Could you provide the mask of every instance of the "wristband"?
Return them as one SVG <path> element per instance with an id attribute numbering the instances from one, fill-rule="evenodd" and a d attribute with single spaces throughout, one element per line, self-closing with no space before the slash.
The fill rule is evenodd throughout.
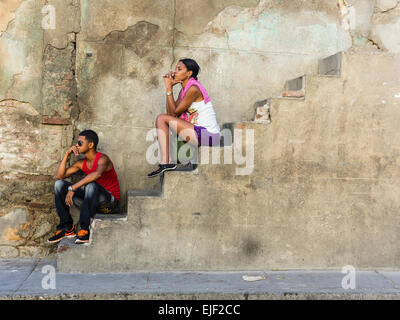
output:
<path id="1" fill-rule="evenodd" d="M 68 188 L 68 192 L 69 191 L 75 192 L 76 191 L 72 189 L 72 186 L 69 186 Z"/>
<path id="2" fill-rule="evenodd" d="M 172 95 L 172 92 L 171 91 L 167 91 L 166 94 L 168 96 Z"/>

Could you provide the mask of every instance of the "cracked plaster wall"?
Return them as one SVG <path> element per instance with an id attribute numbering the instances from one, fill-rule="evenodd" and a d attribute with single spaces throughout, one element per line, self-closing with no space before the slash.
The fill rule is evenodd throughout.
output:
<path id="1" fill-rule="evenodd" d="M 128 189 L 147 189 L 155 187 L 157 181 L 144 178 L 152 166 L 144 161 L 147 148 L 146 134 L 154 125 L 155 117 L 165 109 L 164 89 L 161 75 L 174 66 L 179 58 L 192 57 L 198 61 L 201 67 L 199 78 L 207 88 L 214 104 L 219 124 L 253 119 L 255 102 L 280 95 L 286 81 L 316 70 L 319 59 L 341 51 L 355 50 L 364 52 L 398 54 L 399 6 L 397 0 L 308 1 L 264 0 L 196 0 L 192 1 L 172 0 L 141 1 L 137 0 L 94 1 L 86 0 L 4 0 L 0 5 L 0 121 L 3 125 L 0 132 L 0 209 L 1 229 L 0 256 L 13 256 L 29 254 L 47 254 L 41 245 L 57 222 L 52 196 L 55 169 L 65 149 L 70 146 L 79 129 L 93 128 L 100 136 L 99 150 L 111 156 L 120 178 L 123 200 Z M 41 26 L 43 5 L 53 5 L 56 10 L 56 30 L 43 30 Z M 349 7 L 355 8 L 355 24 L 349 21 Z"/>
<path id="2" fill-rule="evenodd" d="M 400 32 L 400 1 L 397 0 L 393 1 L 389 1 L 386 6 L 383 6 L 377 9 L 372 19 L 372 23 L 371 38 L 376 43 L 384 50 L 393 53 L 400 53 L 400 42 L 398 36 Z"/>
<path id="3" fill-rule="evenodd" d="M 0 220 L 0 257 L 39 256 L 49 254 L 49 248 L 43 245 L 43 241 L 48 234 L 54 230 L 57 220 L 54 205 L 53 185 L 54 181 L 54 173 L 64 149 L 72 143 L 74 112 L 76 118 L 76 84 L 74 72 L 75 56 L 75 32 L 79 31 L 80 8 L 71 6 L 72 0 L 64 7 L 65 1 L 44 1 L 32 0 L 18 1 L 6 0 L 1 3 L 2 7 L 0 18 L 1 31 L 0 36 Z M 59 13 L 56 30 L 44 30 L 41 23 L 44 16 L 41 9 L 47 4 L 54 5 Z M 53 125 L 56 123 L 63 123 L 66 125 Z"/>

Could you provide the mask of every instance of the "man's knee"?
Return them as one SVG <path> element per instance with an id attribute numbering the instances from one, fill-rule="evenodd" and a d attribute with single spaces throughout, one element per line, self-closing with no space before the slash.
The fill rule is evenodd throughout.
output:
<path id="1" fill-rule="evenodd" d="M 85 187 L 85 194 L 87 195 L 91 195 L 95 193 L 98 189 L 97 184 L 94 182 L 92 182 L 88 184 Z"/>
<path id="2" fill-rule="evenodd" d="M 63 180 L 57 180 L 55 183 L 54 188 L 55 192 L 60 192 L 67 186 L 67 182 Z"/>

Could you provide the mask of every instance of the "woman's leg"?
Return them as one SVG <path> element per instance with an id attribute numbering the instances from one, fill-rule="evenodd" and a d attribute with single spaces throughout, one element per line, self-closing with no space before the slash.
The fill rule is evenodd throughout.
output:
<path id="1" fill-rule="evenodd" d="M 190 143 L 194 145 L 198 145 L 197 136 L 194 129 L 194 125 L 186 121 L 172 116 L 167 114 L 162 114 L 157 117 L 156 124 L 159 146 L 160 144 L 161 160 L 160 164 L 169 164 L 169 127 L 181 138 Z"/>

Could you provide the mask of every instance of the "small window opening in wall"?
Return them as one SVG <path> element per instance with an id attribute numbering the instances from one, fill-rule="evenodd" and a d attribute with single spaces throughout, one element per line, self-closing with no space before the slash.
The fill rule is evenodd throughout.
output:
<path id="1" fill-rule="evenodd" d="M 319 60 L 319 75 L 332 76 L 340 76 L 341 74 L 341 60 L 342 56 L 341 52 L 337 53 L 337 54 L 327 57 L 323 59 Z"/>
<path id="2" fill-rule="evenodd" d="M 302 77 L 297 78 L 287 81 L 285 85 L 285 89 L 282 93 L 283 98 L 284 97 L 290 97 L 303 98 L 305 95 L 305 81 L 306 77 L 304 76 L 300 76 Z"/>
<path id="3" fill-rule="evenodd" d="M 256 123 L 269 123 L 271 122 L 270 113 L 270 99 L 266 99 L 266 100 L 256 102 L 254 105 L 255 113 L 254 120 L 252 120 Z"/>

